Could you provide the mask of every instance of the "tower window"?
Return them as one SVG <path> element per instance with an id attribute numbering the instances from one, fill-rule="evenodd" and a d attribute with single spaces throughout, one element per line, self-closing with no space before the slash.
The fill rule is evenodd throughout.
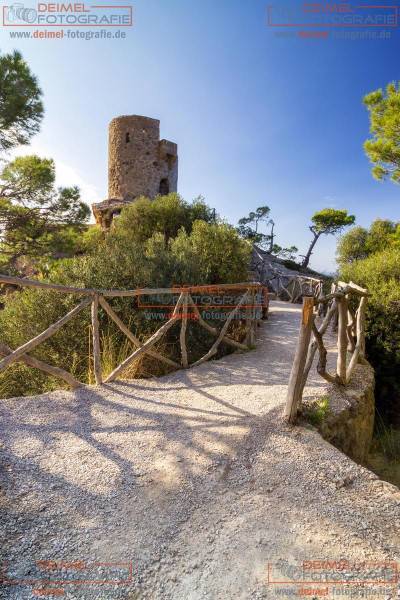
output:
<path id="1" fill-rule="evenodd" d="M 161 179 L 160 183 L 159 190 L 160 195 L 165 195 L 169 194 L 169 182 L 167 178 L 163 178 L 165 179 Z"/>
<path id="2" fill-rule="evenodd" d="M 130 136 L 129 132 L 126 132 L 125 139 L 126 143 L 129 143 L 130 141 Z"/>

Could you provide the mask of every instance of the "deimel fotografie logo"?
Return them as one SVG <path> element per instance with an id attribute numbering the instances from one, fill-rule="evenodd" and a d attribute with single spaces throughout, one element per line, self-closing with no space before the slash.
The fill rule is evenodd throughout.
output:
<path id="1" fill-rule="evenodd" d="M 133 25 L 132 5 L 120 5 L 116 6 L 104 5 L 88 5 L 84 3 L 46 3 L 40 2 L 35 5 L 27 6 L 22 3 L 17 2 L 7 6 L 3 6 L 2 13 L 2 25 L 6 27 L 24 27 L 37 26 L 52 27 L 57 26 L 80 27 L 78 26 L 93 27 L 129 27 Z"/>
<path id="2" fill-rule="evenodd" d="M 37 11 L 33 8 L 26 8 L 22 3 L 17 3 L 8 7 L 4 7 L 6 16 L 9 23 L 16 23 L 20 22 L 29 23 L 34 23 L 37 18 Z"/>

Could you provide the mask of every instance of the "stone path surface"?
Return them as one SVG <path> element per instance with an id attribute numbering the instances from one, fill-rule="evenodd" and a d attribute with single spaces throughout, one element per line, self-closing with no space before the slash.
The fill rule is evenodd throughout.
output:
<path id="1" fill-rule="evenodd" d="M 0 470 L 2 557 L 5 562 L 0 598 L 23 599 L 62 593 L 64 598 L 197 600 L 204 599 L 255 599 L 299 596 L 338 598 L 361 597 L 353 580 L 366 580 L 367 568 L 369 580 L 388 583 L 369 583 L 364 590 L 367 598 L 398 598 L 396 585 L 389 583 L 392 566 L 382 575 L 382 561 L 399 559 L 400 490 L 382 481 L 323 440 L 311 427 L 287 427 L 281 417 L 299 325 L 300 308 L 283 302 L 273 302 L 270 319 L 258 331 L 257 350 L 243 354 L 236 354 L 158 379 L 126 381 L 69 392 L 60 391 L 33 397 L 8 399 L 0 402 L 1 434 Z M 305 581 L 315 582 L 322 572 L 313 561 L 322 559 L 346 562 L 347 584 L 306 584 L 295 587 L 283 582 L 296 577 L 305 565 L 312 569 Z M 314 373 L 305 394 L 323 395 L 324 383 Z M 132 563 L 131 581 L 125 581 Z"/>

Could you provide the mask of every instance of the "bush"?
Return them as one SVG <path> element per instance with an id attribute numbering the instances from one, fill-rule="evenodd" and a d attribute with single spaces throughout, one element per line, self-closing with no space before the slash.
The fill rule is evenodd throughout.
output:
<path id="1" fill-rule="evenodd" d="M 400 223 L 396 223 L 389 220 L 377 219 L 371 224 L 369 230 L 359 226 L 353 228 L 339 239 L 337 250 L 337 260 L 340 266 L 344 266 L 355 261 L 364 259 L 376 253 L 381 252 L 389 247 L 400 248 Z"/>
<path id="2" fill-rule="evenodd" d="M 177 235 L 182 226 L 186 232 L 190 234 L 194 222 L 199 220 L 210 223 L 213 219 L 213 212 L 200 197 L 191 203 L 186 202 L 176 193 L 172 193 L 166 196 L 158 196 L 153 200 L 143 197 L 139 198 L 124 209 L 119 217 L 114 221 L 112 235 L 116 238 L 123 239 L 130 244 L 135 242 L 143 243 L 157 233 L 162 234 L 166 244 Z"/>
<path id="3" fill-rule="evenodd" d="M 367 258 L 342 266 L 341 273 L 341 278 L 345 280 L 351 280 L 367 288 L 371 294 L 368 304 L 367 313 L 367 331 L 366 338 L 368 358 L 375 369 L 377 382 L 376 398 L 378 411 L 390 422 L 400 424 L 400 383 L 398 375 L 400 371 L 400 248 L 393 246 L 383 251 L 371 255 Z"/>
<path id="4" fill-rule="evenodd" d="M 128 289 L 147 287 L 170 287 L 174 285 L 195 284 L 235 283 L 246 279 L 251 249 L 250 245 L 239 237 L 233 228 L 225 224 L 209 223 L 199 220 L 190 221 L 194 214 L 208 214 L 209 209 L 199 202 L 187 205 L 175 194 L 154 200 L 156 210 L 144 199 L 127 207 L 116 221 L 108 235 L 100 236 L 92 229 L 91 238 L 95 241 L 89 254 L 71 259 L 62 260 L 50 266 L 47 278 L 51 282 L 78 287 Z M 0 339 L 14 348 L 32 338 L 60 318 L 79 302 L 79 297 L 38 289 L 26 289 L 6 297 L 4 310 L 0 312 Z M 93 379 L 92 370 L 90 311 L 88 307 L 32 353 L 35 357 L 70 371 L 81 381 L 91 383 Z M 60 383 L 20 364 L 0 374 L 0 395 L 9 396 L 11 389 L 17 395 L 37 393 L 60 387 Z M 133 351 L 133 346 L 101 310 L 100 312 L 104 367 L 107 373 Z M 148 319 L 134 298 L 115 298 L 109 301 L 122 320 L 141 341 L 145 339 L 160 326 L 160 321 Z M 172 358 L 177 359 L 179 344 L 177 327 L 173 327 L 164 342 L 163 351 Z M 194 331 L 198 326 L 190 324 L 188 335 L 193 336 L 200 354 L 210 347 L 210 334 Z M 165 372 L 163 364 L 145 357 L 140 364 L 140 374 L 159 374 Z M 167 215 L 175 225 L 166 229 L 167 220 L 159 219 L 155 226 L 158 231 L 152 233 L 150 227 L 145 235 L 144 222 L 153 211 L 157 215 Z M 187 217 L 186 227 L 177 227 L 177 220 L 183 216 Z M 139 372 L 135 364 L 127 375 L 134 376 Z M 136 217 L 143 226 L 136 227 Z"/>
<path id="5" fill-rule="evenodd" d="M 176 276 L 180 283 L 194 283 L 198 284 L 207 283 L 214 284 L 226 282 L 231 283 L 246 281 L 249 268 L 251 253 L 251 244 L 239 238 L 237 232 L 230 226 L 226 224 L 208 224 L 203 221 L 196 221 L 190 234 L 183 229 L 180 230 L 177 236 L 171 243 L 171 251 L 182 271 Z"/>

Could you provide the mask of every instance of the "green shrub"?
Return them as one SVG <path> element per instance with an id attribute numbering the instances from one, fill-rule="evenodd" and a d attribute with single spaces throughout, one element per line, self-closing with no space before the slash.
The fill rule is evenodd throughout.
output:
<path id="1" fill-rule="evenodd" d="M 384 417 L 394 423 L 400 423 L 400 381 L 398 375 L 400 371 L 400 249 L 395 244 L 383 251 L 371 255 L 367 258 L 342 266 L 341 273 L 341 278 L 345 280 L 351 280 L 367 288 L 372 295 L 368 302 L 367 315 L 367 331 L 366 338 L 368 358 L 375 369 L 377 382 L 376 393 L 377 407 Z"/>
<path id="2" fill-rule="evenodd" d="M 369 229 L 358 226 L 353 228 L 341 237 L 338 242 L 337 249 L 337 261 L 341 267 L 383 251 L 389 247 L 395 247 L 400 248 L 400 224 L 389 220 L 377 219 L 371 225 Z"/>
<path id="3" fill-rule="evenodd" d="M 166 196 L 158 196 L 153 200 L 143 197 L 139 198 L 123 210 L 121 214 L 114 222 L 112 230 L 112 236 L 117 239 L 124 239 L 126 243 L 144 242 L 157 233 L 161 233 L 166 243 L 177 235 L 182 226 L 186 232 L 190 233 L 194 222 L 198 220 L 210 223 L 213 219 L 213 212 L 200 197 L 189 204 L 176 193 L 172 193 Z"/>
<path id="4" fill-rule="evenodd" d="M 237 232 L 230 226 L 226 224 L 208 224 L 203 221 L 195 221 L 190 235 L 182 228 L 176 237 L 171 243 L 171 251 L 182 270 L 177 276 L 178 280 L 183 283 L 188 282 L 201 284 L 206 283 L 215 284 L 224 282 L 229 283 L 246 281 L 250 262 L 251 248 L 249 243 L 239 238 Z"/>

